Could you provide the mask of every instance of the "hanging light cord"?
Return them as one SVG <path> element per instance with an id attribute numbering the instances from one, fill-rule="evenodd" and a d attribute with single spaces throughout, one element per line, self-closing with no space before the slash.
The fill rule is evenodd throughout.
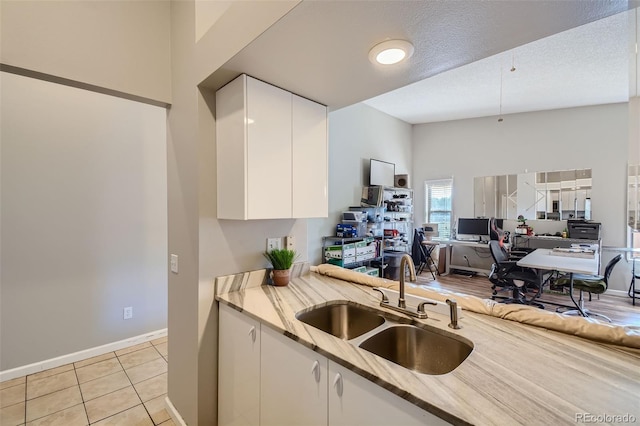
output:
<path id="1" fill-rule="evenodd" d="M 500 68 L 500 92 L 499 111 L 499 115 L 498 122 L 502 122 L 503 121 L 502 114 L 502 107 L 503 87 L 503 74 L 502 65 Z"/>

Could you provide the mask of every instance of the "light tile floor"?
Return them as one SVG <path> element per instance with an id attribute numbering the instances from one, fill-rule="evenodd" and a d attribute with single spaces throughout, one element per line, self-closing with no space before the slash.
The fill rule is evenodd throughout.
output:
<path id="1" fill-rule="evenodd" d="M 0 383 L 0 426 L 28 425 L 75 426 L 93 425 L 136 426 L 154 425 L 175 426 L 165 408 L 165 399 L 167 391 L 167 338 L 165 337 L 117 351 Z"/>

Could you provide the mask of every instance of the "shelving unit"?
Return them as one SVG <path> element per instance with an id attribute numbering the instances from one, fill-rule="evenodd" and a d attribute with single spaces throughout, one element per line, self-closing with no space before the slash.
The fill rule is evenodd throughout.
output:
<path id="1" fill-rule="evenodd" d="M 384 248 L 389 251 L 410 252 L 411 248 L 413 233 L 413 190 L 406 188 L 385 187 L 384 192 L 383 201 L 385 209 L 384 214 Z"/>
<path id="2" fill-rule="evenodd" d="M 384 252 L 382 248 L 382 239 L 373 237 L 365 237 L 347 238 L 328 236 L 324 236 L 323 241 L 322 252 L 324 263 L 329 263 L 349 269 L 356 269 L 363 268 L 359 271 L 375 276 L 382 276 L 381 272 L 384 266 Z M 374 267 L 374 264 L 380 265 Z M 374 274 L 373 270 L 377 271 Z"/>

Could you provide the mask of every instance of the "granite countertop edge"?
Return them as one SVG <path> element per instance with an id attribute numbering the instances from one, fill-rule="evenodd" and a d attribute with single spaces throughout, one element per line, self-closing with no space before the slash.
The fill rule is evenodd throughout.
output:
<path id="1" fill-rule="evenodd" d="M 558 360 L 565 360 L 567 350 L 587 352 L 600 363 L 611 355 L 616 363 L 630 369 L 619 373 L 619 379 L 626 375 L 629 380 L 640 382 L 640 372 L 629 378 L 634 363 L 640 363 L 640 351 L 620 350 L 616 347 L 480 314 L 464 311 L 460 321 L 463 328 L 453 332 L 474 342 L 474 350 L 466 361 L 450 373 L 434 376 L 417 373 L 382 359 L 341 339 L 307 325 L 296 319 L 295 314 L 305 309 L 338 301 L 350 301 L 378 310 L 380 294 L 368 287 L 312 273 L 291 280 L 287 287 L 264 285 L 216 295 L 216 300 L 244 313 L 272 329 L 341 365 L 404 399 L 450 423 L 459 425 L 480 424 L 523 424 L 533 419 L 529 415 L 537 415 L 536 422 L 553 422 L 548 424 L 575 424 L 575 417 L 558 411 L 574 409 L 577 414 L 581 408 L 571 403 L 532 404 L 525 390 L 519 390 L 518 385 L 533 390 L 539 389 L 540 383 L 534 383 L 533 375 L 527 383 L 507 365 L 494 359 L 498 354 L 517 348 L 519 339 L 527 339 L 527 353 L 540 346 L 539 358 L 530 355 L 523 358 L 540 363 L 530 368 L 546 368 L 546 377 L 565 374 L 571 367 Z M 431 312 L 426 320 L 409 320 L 447 330 L 448 317 Z M 556 389 L 546 391 L 549 397 L 565 394 Z M 639 392 L 640 386 L 624 383 Z M 632 412 L 640 419 L 640 408 Z M 589 404 L 585 402 L 584 409 L 588 413 Z M 392 317 L 398 317 L 396 313 L 385 313 Z M 511 392 L 500 387 L 512 387 Z M 585 378 L 580 376 L 578 382 L 584 382 Z M 524 403 L 535 408 L 522 407 Z"/>

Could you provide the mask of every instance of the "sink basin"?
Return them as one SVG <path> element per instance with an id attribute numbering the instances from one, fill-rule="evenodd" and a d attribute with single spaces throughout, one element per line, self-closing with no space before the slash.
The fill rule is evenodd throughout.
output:
<path id="1" fill-rule="evenodd" d="M 296 318 L 305 323 L 332 335 L 345 340 L 353 339 L 376 328 L 384 323 L 385 319 L 380 315 L 364 307 L 361 307 L 355 304 L 346 302 L 341 302 L 316 308 L 296 314 Z"/>
<path id="2" fill-rule="evenodd" d="M 462 340 L 456 336 L 456 338 L 443 335 L 441 331 L 431 331 L 413 326 L 398 325 L 387 328 L 362 342 L 359 347 L 372 353 L 404 367 L 420 373 L 435 375 L 445 374 L 451 372 L 465 360 L 473 349 L 473 344 Z"/>

